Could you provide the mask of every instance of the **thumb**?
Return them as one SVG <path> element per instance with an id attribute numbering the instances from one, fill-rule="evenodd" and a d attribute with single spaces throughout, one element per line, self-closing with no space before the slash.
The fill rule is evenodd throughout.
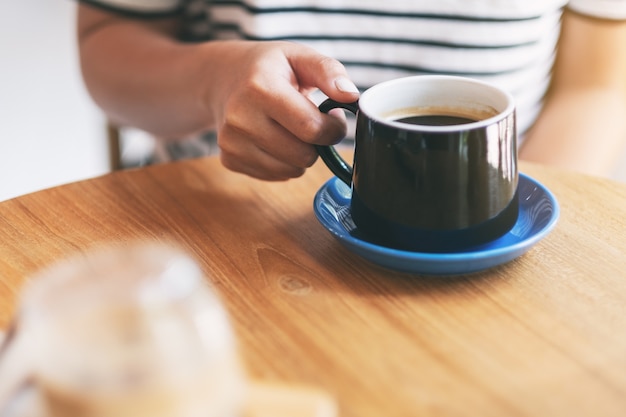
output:
<path id="1" fill-rule="evenodd" d="M 344 66 L 339 61 L 318 53 L 311 49 L 303 47 L 294 48 L 288 55 L 289 61 L 301 88 L 318 88 L 326 95 L 333 100 L 344 103 L 352 102 L 357 100 L 359 96 L 359 90 L 350 79 Z"/>

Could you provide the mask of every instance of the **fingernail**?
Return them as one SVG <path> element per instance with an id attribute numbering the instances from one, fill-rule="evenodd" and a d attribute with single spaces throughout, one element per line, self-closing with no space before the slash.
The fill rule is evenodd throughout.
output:
<path id="1" fill-rule="evenodd" d="M 337 89 L 343 92 L 350 93 L 354 93 L 358 94 L 359 92 L 358 88 L 348 79 L 344 77 L 340 77 L 335 80 L 335 85 Z"/>

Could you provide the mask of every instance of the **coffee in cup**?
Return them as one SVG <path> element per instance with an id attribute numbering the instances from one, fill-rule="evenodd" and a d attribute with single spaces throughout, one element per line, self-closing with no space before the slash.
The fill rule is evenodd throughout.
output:
<path id="1" fill-rule="evenodd" d="M 327 100 L 320 105 L 320 111 L 327 112 L 334 108 L 345 108 L 357 114 L 354 161 L 352 167 L 342 159 L 333 147 L 318 146 L 319 154 L 334 174 L 352 188 L 351 215 L 359 233 L 378 244 L 398 249 L 429 252 L 450 252 L 463 250 L 494 240 L 510 230 L 517 220 L 518 212 L 517 188 L 518 180 L 515 105 L 510 94 L 490 84 L 468 78 L 449 76 L 414 76 L 381 83 L 365 91 L 357 102 L 345 104 Z"/>

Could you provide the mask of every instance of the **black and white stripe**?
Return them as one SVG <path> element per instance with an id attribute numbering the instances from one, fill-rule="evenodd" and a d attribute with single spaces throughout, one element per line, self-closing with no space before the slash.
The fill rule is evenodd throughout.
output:
<path id="1" fill-rule="evenodd" d="M 547 88 L 559 31 L 563 1 L 503 1 L 509 12 L 480 9 L 477 4 L 492 3 L 467 0 L 450 2 L 436 1 L 338 1 L 215 0 L 209 1 L 189 3 L 197 11 L 195 23 L 191 25 L 197 39 L 208 40 L 242 39 L 259 41 L 286 40 L 302 43 L 339 60 L 345 65 L 354 82 L 363 89 L 381 81 L 409 75 L 438 73 L 468 76 L 485 80 L 508 89 L 517 97 L 520 116 L 519 125 L 522 132 L 529 128 L 540 109 L 542 98 Z"/>

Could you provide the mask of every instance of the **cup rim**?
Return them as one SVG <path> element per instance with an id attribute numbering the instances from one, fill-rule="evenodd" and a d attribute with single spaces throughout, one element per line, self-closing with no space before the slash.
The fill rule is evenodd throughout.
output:
<path id="1" fill-rule="evenodd" d="M 379 83 L 371 87 L 361 94 L 359 101 L 359 111 L 365 114 L 370 119 L 387 126 L 407 131 L 449 133 L 450 132 L 466 131 L 483 128 L 494 124 L 506 118 L 515 112 L 515 100 L 511 93 L 491 83 L 470 77 L 449 75 L 416 75 L 389 80 Z M 499 95 L 506 103 L 506 107 L 493 116 L 473 122 L 461 124 L 440 126 L 412 124 L 404 123 L 384 118 L 377 114 L 373 113 L 367 104 L 367 99 L 381 90 L 390 88 L 400 84 L 409 84 L 417 80 L 431 83 L 442 82 L 453 83 L 477 86 L 490 90 L 493 94 Z"/>

